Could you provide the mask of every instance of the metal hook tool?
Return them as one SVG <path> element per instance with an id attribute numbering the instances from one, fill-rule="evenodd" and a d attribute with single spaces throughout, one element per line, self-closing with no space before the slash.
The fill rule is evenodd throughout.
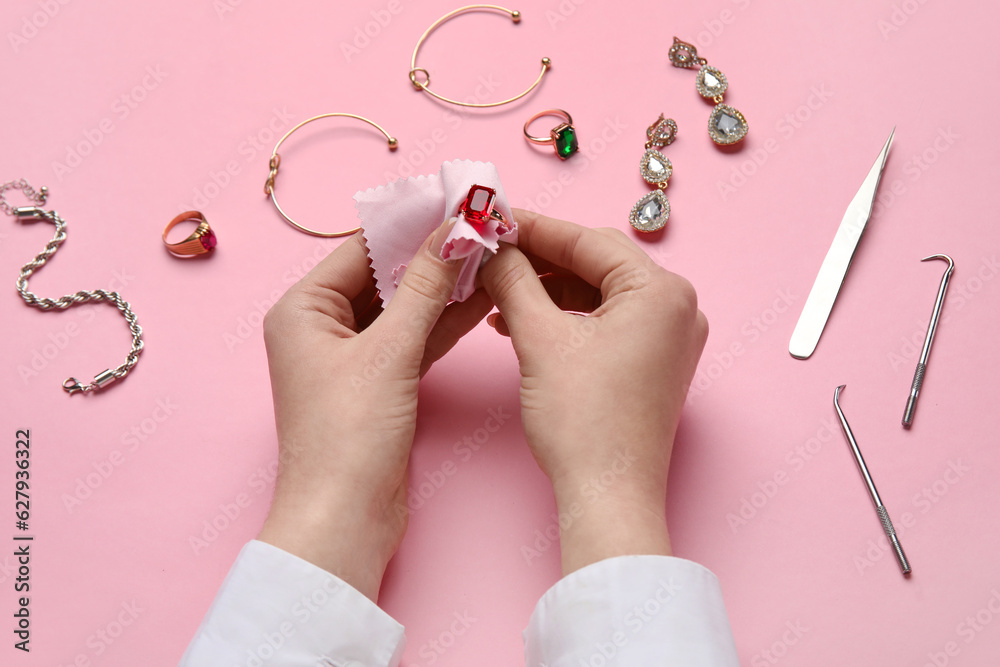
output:
<path id="1" fill-rule="evenodd" d="M 935 335 L 949 282 L 955 266 L 953 259 L 945 253 L 924 257 L 921 261 L 926 261 L 934 259 L 940 259 L 948 263 L 948 267 L 942 278 L 939 288 L 921 353 L 915 372 L 901 424 L 906 428 L 911 426 L 916 406 L 917 399 L 921 388 L 924 377 L 932 343 Z"/>
<path id="2" fill-rule="evenodd" d="M 834 405 L 842 425 L 845 435 L 848 440 L 875 507 L 886 536 L 895 554 L 903 574 L 907 575 L 911 572 L 911 568 L 896 533 L 888 514 L 881 500 L 861 453 L 858 445 L 839 403 L 840 393 L 847 385 L 841 385 L 836 388 L 834 399 Z"/>

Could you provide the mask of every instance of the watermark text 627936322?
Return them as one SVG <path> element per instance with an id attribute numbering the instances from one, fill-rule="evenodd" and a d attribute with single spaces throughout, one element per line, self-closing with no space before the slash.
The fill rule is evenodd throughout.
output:
<path id="1" fill-rule="evenodd" d="M 15 491 L 14 500 L 15 530 L 13 550 L 18 563 L 17 575 L 13 581 L 16 603 L 13 615 L 14 623 L 13 633 L 15 637 L 14 648 L 26 652 L 30 651 L 30 578 L 31 542 L 33 537 L 24 533 L 29 529 L 30 513 L 30 450 L 31 442 L 30 429 L 18 429 L 15 434 Z"/>

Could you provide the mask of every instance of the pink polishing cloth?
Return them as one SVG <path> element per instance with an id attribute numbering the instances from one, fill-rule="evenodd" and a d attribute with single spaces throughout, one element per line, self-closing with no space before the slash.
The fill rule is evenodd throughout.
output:
<path id="1" fill-rule="evenodd" d="M 467 258 L 452 296 L 454 301 L 465 301 L 474 291 L 475 278 L 486 251 L 497 252 L 500 239 L 516 245 L 517 235 L 511 210 L 495 167 L 492 163 L 464 160 L 442 163 L 439 173 L 397 180 L 381 186 L 356 193 L 354 197 L 373 268 L 377 287 L 385 306 L 393 296 L 409 262 L 416 254 L 427 237 L 446 220 L 457 219 L 442 249 L 444 259 Z M 494 210 L 499 211 L 512 228 L 507 232 L 498 221 L 492 220 L 483 225 L 471 224 L 458 214 L 459 207 L 465 200 L 472 185 L 488 186 L 496 191 Z"/>

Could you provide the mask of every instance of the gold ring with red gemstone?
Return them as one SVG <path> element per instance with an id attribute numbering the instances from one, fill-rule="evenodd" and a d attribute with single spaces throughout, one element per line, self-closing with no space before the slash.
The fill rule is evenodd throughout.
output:
<path id="1" fill-rule="evenodd" d="M 473 224 L 483 224 L 492 219 L 498 221 L 504 232 L 510 231 L 510 226 L 502 214 L 494 208 L 497 196 L 495 189 L 476 184 L 471 186 L 468 195 L 459 208 L 458 214 L 464 216 L 467 221 Z"/>
<path id="2" fill-rule="evenodd" d="M 193 256 L 211 254 L 217 245 L 217 238 L 203 214 L 198 211 L 187 211 L 174 217 L 166 227 L 162 236 L 163 241 L 168 251 L 175 255 L 182 256 Z M 197 224 L 196 229 L 186 238 L 182 241 L 174 243 L 167 242 L 167 235 L 174 227 L 183 222 L 193 222 Z"/>
<path id="3" fill-rule="evenodd" d="M 553 145 L 557 156 L 562 160 L 567 159 L 577 152 L 579 147 L 576 131 L 569 113 L 560 109 L 553 108 L 541 111 L 532 116 L 524 125 L 523 132 L 525 137 L 529 142 L 542 145 Z M 533 122 L 544 116 L 554 116 L 566 120 L 551 130 L 548 137 L 537 137 L 530 134 L 529 127 Z"/>

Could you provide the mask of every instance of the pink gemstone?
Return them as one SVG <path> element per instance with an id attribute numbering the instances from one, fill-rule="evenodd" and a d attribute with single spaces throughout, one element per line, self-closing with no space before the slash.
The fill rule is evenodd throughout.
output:
<path id="1" fill-rule="evenodd" d="M 215 234 L 212 230 L 208 230 L 207 233 L 199 237 L 200 243 L 207 252 L 211 252 L 217 246 L 217 238 Z"/>

